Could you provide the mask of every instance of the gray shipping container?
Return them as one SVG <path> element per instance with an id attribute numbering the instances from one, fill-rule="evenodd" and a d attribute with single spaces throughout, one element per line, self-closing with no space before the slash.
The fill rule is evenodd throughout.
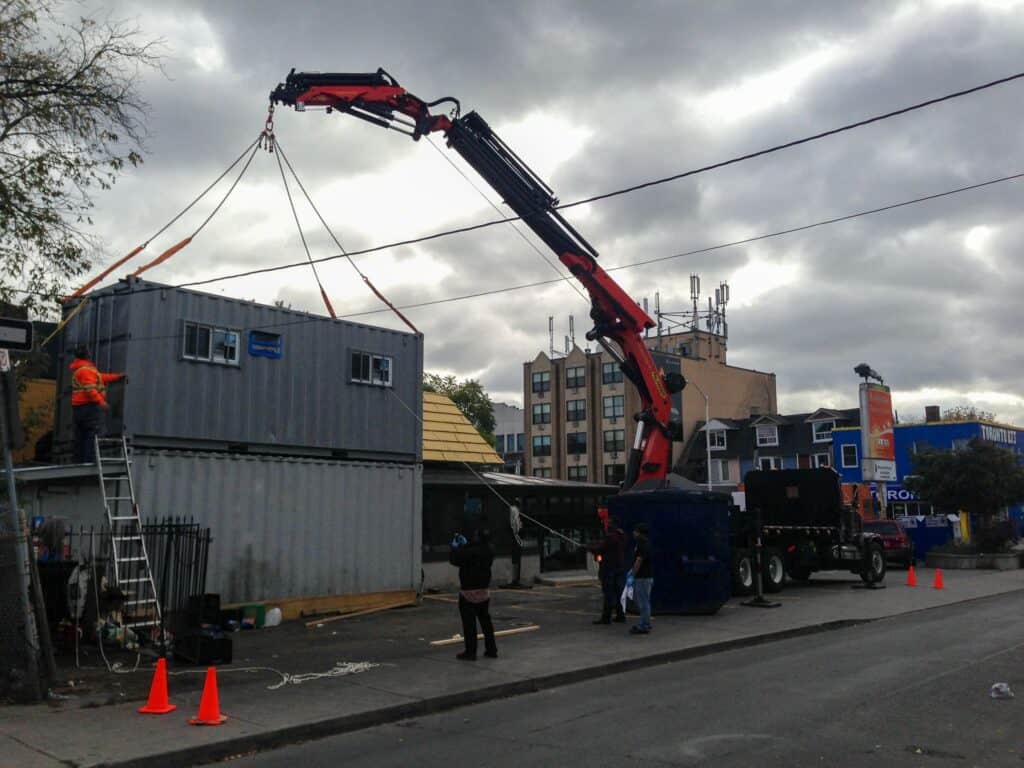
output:
<path id="1" fill-rule="evenodd" d="M 206 590 L 220 594 L 223 602 L 265 601 L 418 589 L 421 579 L 421 466 L 413 464 L 338 461 L 308 458 L 140 449 L 133 454 L 133 474 L 143 521 L 171 515 L 191 517 L 213 530 Z M 63 518 L 75 525 L 101 525 L 105 519 L 96 476 L 79 476 L 70 481 L 25 481 L 20 492 L 22 504 L 31 516 Z"/>
<path id="2" fill-rule="evenodd" d="M 130 278 L 88 295 L 88 301 L 61 334 L 55 440 L 58 449 L 71 441 L 70 366 L 76 344 L 87 344 L 100 371 L 128 373 L 129 382 L 109 386 L 108 431 L 127 435 L 136 446 L 224 450 L 376 460 L 417 461 L 421 455 L 422 335 L 365 325 Z"/>

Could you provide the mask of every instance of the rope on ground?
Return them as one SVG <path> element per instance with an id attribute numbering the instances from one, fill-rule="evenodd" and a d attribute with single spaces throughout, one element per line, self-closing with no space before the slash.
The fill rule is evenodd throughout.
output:
<path id="1" fill-rule="evenodd" d="M 260 667 L 224 668 L 218 669 L 218 674 L 223 674 L 243 672 L 270 672 L 277 675 L 282 679 L 278 682 L 267 686 L 266 690 L 277 690 L 287 685 L 297 685 L 319 679 L 342 677 L 367 671 L 381 665 L 373 662 L 351 662 L 339 661 L 329 670 L 325 672 L 293 674 L 287 673 L 271 667 Z M 168 676 L 175 676 L 193 674 L 207 674 L 204 668 L 194 670 L 183 670 L 169 671 Z"/>
<path id="2" fill-rule="evenodd" d="M 348 261 L 370 290 L 416 334 L 420 333 L 416 327 L 398 308 L 379 291 L 369 278 L 358 266 L 348 253 L 322 215 L 302 183 L 279 142 L 275 140 L 275 148 L 279 157 L 279 164 L 282 159 L 289 170 L 297 185 L 302 192 L 307 202 L 341 253 Z M 309 258 L 308 247 L 307 249 L 307 258 Z M 311 266 L 314 263 L 310 259 Z M 320 290 L 323 294 L 323 286 Z M 291 200 L 289 192 L 289 202 Z"/>
<path id="3" fill-rule="evenodd" d="M 582 544 L 546 525 L 521 511 L 518 507 L 507 500 L 481 475 L 468 462 L 462 461 L 463 465 L 509 509 L 509 522 L 514 537 L 519 545 L 524 545 L 519 535 L 522 528 L 521 518 L 526 520 L 560 538 L 581 549 L 586 548 Z M 387 389 L 410 414 L 417 419 L 422 427 L 424 423 L 422 418 L 396 393 L 393 387 Z"/>

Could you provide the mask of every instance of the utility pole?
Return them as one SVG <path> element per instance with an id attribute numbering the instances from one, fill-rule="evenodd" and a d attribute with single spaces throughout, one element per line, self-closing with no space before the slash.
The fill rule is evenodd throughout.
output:
<path id="1" fill-rule="evenodd" d="M 8 413 L 17 413 L 17 395 L 8 349 L 0 347 L 0 412 L 0 433 L 7 484 L 9 527 L 12 536 L 16 562 L 15 573 L 18 611 L 24 631 L 25 652 L 24 656 L 26 691 L 34 702 L 41 698 L 38 658 L 39 654 L 39 641 L 34 611 L 29 597 L 30 579 L 29 570 L 30 566 L 27 531 L 22 521 L 17 499 L 11 450 L 18 430 L 17 425 L 8 418 Z"/>

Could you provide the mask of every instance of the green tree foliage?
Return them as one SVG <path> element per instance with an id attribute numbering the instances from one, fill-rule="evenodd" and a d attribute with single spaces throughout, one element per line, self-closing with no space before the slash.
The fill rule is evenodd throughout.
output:
<path id="1" fill-rule="evenodd" d="M 137 92 L 140 71 L 160 64 L 155 41 L 142 41 L 135 25 L 85 18 L 69 23 L 63 21 L 61 4 L 55 0 L 0 0 L 0 299 L 15 300 L 31 309 L 45 306 L 46 299 L 60 296 L 70 281 L 87 271 L 96 242 L 88 230 L 92 190 L 109 189 L 125 166 L 140 164 L 147 106 Z M 29 290 L 27 298 L 13 289 Z"/>
<path id="2" fill-rule="evenodd" d="M 492 402 L 480 383 L 474 379 L 467 379 L 459 383 L 454 376 L 443 376 L 431 373 L 424 373 L 423 387 L 425 391 L 441 393 L 450 398 L 490 445 L 494 444 L 495 421 Z"/>
<path id="3" fill-rule="evenodd" d="M 936 505 L 944 512 L 955 513 L 962 510 L 978 517 L 985 528 L 991 527 L 993 515 L 1003 507 L 1024 500 L 1024 472 L 1015 453 L 978 439 L 973 439 L 964 451 L 929 451 L 919 454 L 915 460 L 915 474 L 905 480 L 904 487 L 919 494 Z"/>

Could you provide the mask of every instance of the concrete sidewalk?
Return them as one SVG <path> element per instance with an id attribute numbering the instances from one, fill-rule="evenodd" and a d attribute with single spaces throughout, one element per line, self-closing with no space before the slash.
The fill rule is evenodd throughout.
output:
<path id="1" fill-rule="evenodd" d="M 427 596 L 418 607 L 310 627 L 295 622 L 273 629 L 236 635 L 235 664 L 218 670 L 221 709 L 230 718 L 223 727 L 189 727 L 186 720 L 197 712 L 203 669 L 173 667 L 169 690 L 178 710 L 165 716 L 143 716 L 134 712 L 148 689 L 151 666 L 132 674 L 102 676 L 122 685 L 110 705 L 82 696 L 46 706 L 0 708 L 0 765 L 24 766 L 95 765 L 184 766 L 542 689 L 741 646 L 821 631 L 1023 589 L 1024 571 L 945 571 L 946 590 L 931 590 L 932 571 L 922 569 L 917 589 L 903 586 L 905 572 L 891 571 L 884 591 L 850 589 L 858 580 L 846 574 L 825 574 L 804 585 L 788 585 L 776 610 L 747 609 L 734 600 L 713 617 L 657 617 L 650 636 L 629 636 L 624 625 L 591 626 L 601 600 L 596 587 L 582 586 L 494 592 L 492 612 L 498 630 L 538 624 L 540 629 L 499 639 L 500 658 L 469 663 L 455 660 L 459 645 L 433 646 L 429 642 L 451 636 L 459 627 L 454 595 Z M 329 672 L 339 662 L 368 662 L 377 666 L 348 676 L 294 677 Z"/>

